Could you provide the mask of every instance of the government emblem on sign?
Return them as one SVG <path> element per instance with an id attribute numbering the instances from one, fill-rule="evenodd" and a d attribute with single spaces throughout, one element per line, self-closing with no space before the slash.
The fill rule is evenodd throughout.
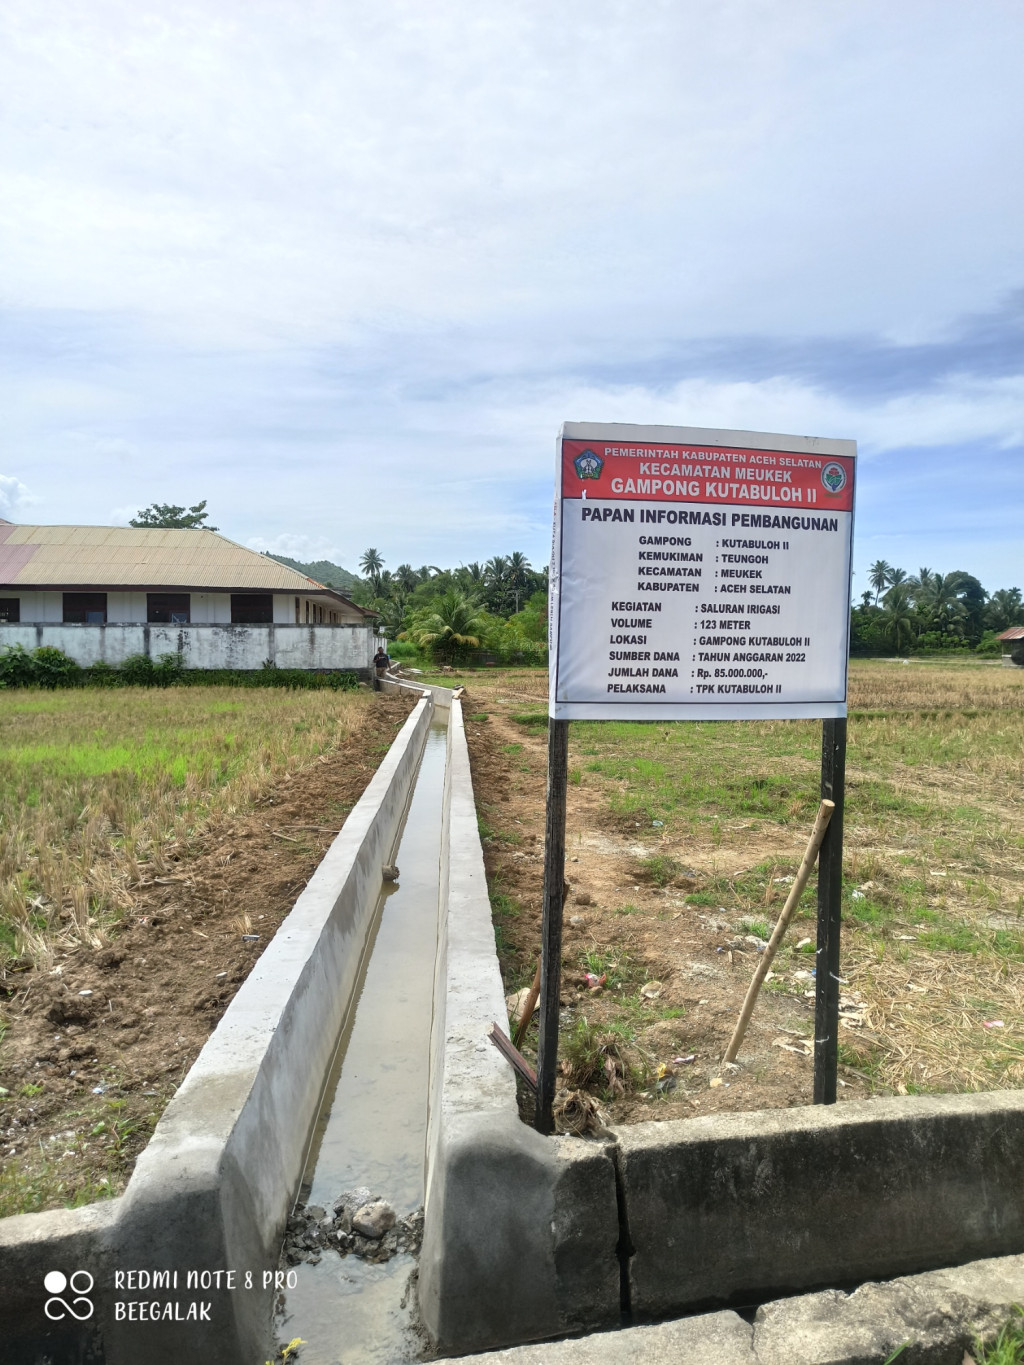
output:
<path id="1" fill-rule="evenodd" d="M 603 459 L 592 450 L 588 449 L 577 456 L 573 462 L 578 477 L 582 480 L 595 480 L 599 479 L 604 463 Z"/>
<path id="2" fill-rule="evenodd" d="M 821 469 L 821 481 L 827 492 L 833 495 L 838 495 L 846 485 L 847 479 L 847 473 L 843 466 L 837 462 L 829 462 Z"/>

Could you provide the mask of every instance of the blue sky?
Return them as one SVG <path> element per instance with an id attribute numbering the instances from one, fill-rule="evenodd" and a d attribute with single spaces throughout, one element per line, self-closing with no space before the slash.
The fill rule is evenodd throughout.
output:
<path id="1" fill-rule="evenodd" d="M 668 422 L 855 438 L 861 447 L 854 590 L 872 561 L 975 571 L 989 589 L 1024 583 L 1019 547 L 1024 487 L 1024 82 L 1024 10 L 1016 0 L 955 3 L 792 0 L 567 0 L 556 6 L 525 0 L 408 0 L 150 4 L 143 0 L 9 0 L 0 17 L 0 516 L 43 522 L 120 522 L 149 502 L 208 499 L 216 525 L 245 544 L 352 566 L 371 543 L 391 562 L 453 564 L 519 548 L 541 563 L 549 546 L 554 438 L 561 420 Z"/>

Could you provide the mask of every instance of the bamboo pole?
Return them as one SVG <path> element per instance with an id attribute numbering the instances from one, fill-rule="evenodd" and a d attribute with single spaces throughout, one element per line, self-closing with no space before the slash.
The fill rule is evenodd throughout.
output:
<path id="1" fill-rule="evenodd" d="M 738 1054 L 759 992 L 776 954 L 816 861 L 819 849 L 835 807 L 832 801 L 822 800 L 804 856 L 790 892 L 768 944 L 756 969 L 738 1018 L 736 1026 L 724 1057 L 724 1064 L 732 1063 Z"/>
<path id="2" fill-rule="evenodd" d="M 520 1048 L 535 1011 L 540 991 L 541 979 L 541 967 L 539 960 L 530 990 L 524 1003 L 520 1018 L 513 1041 L 516 1048 Z"/>

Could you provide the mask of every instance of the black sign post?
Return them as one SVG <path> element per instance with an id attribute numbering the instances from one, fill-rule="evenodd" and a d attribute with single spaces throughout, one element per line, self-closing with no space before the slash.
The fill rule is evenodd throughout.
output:
<path id="1" fill-rule="evenodd" d="M 562 936 L 569 721 L 548 719 L 548 761 L 542 923 L 541 978 L 535 1128 L 545 1136 L 553 1131 L 552 1107 L 555 1090 L 558 1043 L 560 982 Z"/>
<path id="2" fill-rule="evenodd" d="M 820 849 L 818 881 L 813 1103 L 818 1104 L 835 1104 L 837 1091 L 843 831 L 847 721 L 843 718 L 823 720 L 820 796 L 834 802 L 835 808 Z"/>

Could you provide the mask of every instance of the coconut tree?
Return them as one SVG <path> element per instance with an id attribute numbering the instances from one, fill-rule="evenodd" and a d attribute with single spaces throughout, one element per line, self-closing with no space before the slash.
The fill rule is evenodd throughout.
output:
<path id="1" fill-rule="evenodd" d="M 409 638 L 422 647 L 428 649 L 436 660 L 451 662 L 471 649 L 478 647 L 487 622 L 478 605 L 456 588 L 452 588 L 436 598 L 414 618 L 413 623 L 403 636 Z"/>
<path id="2" fill-rule="evenodd" d="M 384 561 L 378 550 L 370 547 L 360 557 L 359 564 L 365 575 L 370 579 L 375 595 L 380 595 L 380 576 L 384 565 Z"/>
<path id="3" fill-rule="evenodd" d="M 992 594 L 986 610 L 986 623 L 989 628 L 996 631 L 1002 631 L 1012 626 L 1024 623 L 1024 602 L 1020 588 L 1015 587 L 1007 589 L 1000 589 Z"/>
<path id="4" fill-rule="evenodd" d="M 967 610 L 958 595 L 961 576 L 957 573 L 943 574 L 936 572 L 931 575 L 926 591 L 922 593 L 919 606 L 924 612 L 931 627 L 945 635 L 955 636 L 963 634 L 963 624 L 967 616 Z"/>
<path id="5" fill-rule="evenodd" d="M 915 637 L 915 620 L 909 592 L 904 583 L 898 583 L 890 588 L 883 600 L 883 608 L 880 627 L 884 639 L 893 647 L 896 652 L 900 652 L 912 645 Z"/>
<path id="6" fill-rule="evenodd" d="M 506 578 L 509 593 L 514 597 L 515 605 L 514 610 L 518 614 L 521 597 L 527 595 L 531 586 L 531 574 L 529 561 L 525 554 L 517 551 L 508 556 Z"/>
<path id="7" fill-rule="evenodd" d="M 889 576 L 892 572 L 892 567 L 885 559 L 880 559 L 873 564 L 869 570 L 868 579 L 875 592 L 875 605 L 877 606 L 880 593 L 889 585 Z"/>

